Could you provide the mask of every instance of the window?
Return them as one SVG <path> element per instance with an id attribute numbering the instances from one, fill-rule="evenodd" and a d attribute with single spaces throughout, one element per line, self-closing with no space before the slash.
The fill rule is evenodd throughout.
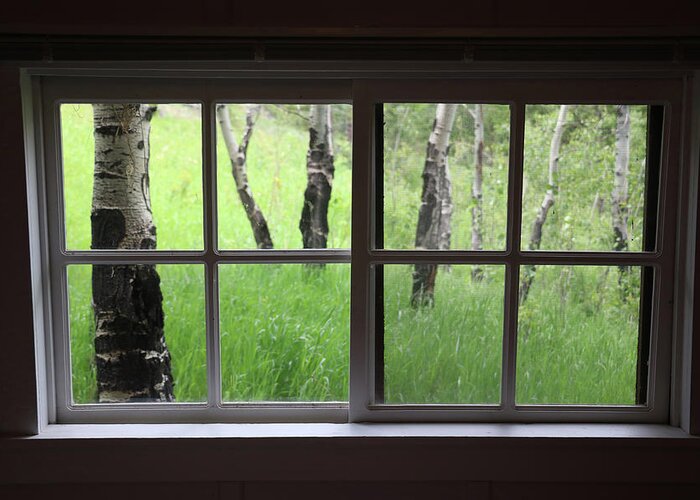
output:
<path id="1" fill-rule="evenodd" d="M 677 227 L 677 203 L 682 175 L 679 156 L 681 82 L 663 79 L 474 77 L 464 73 L 457 78 L 351 79 L 316 72 L 313 79 L 285 80 L 274 74 L 251 77 L 137 79 L 131 75 L 100 78 L 45 77 L 41 83 L 49 263 L 56 418 L 58 422 L 289 421 L 579 421 L 664 422 L 669 421 L 676 251 L 683 234 Z M 138 338 L 123 345 L 122 330 Z M 126 360 L 136 341 L 139 357 Z M 330 149 L 318 137 L 331 133 Z M 129 183 L 122 194 L 116 195 L 118 183 Z M 152 384 L 142 382 L 148 368 Z"/>

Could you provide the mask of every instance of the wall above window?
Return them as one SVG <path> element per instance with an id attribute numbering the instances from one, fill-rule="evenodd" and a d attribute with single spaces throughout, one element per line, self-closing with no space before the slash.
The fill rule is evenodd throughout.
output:
<path id="1" fill-rule="evenodd" d="M 84 35 L 105 34 L 137 35 L 152 34 L 251 36 L 373 36 L 388 37 L 432 35 L 437 36 L 598 36 L 606 34 L 610 36 L 686 36 L 698 33 L 697 19 L 699 12 L 696 3 L 682 0 L 669 0 L 662 9 L 654 2 L 608 2 L 604 0 L 592 0 L 586 3 L 586 8 L 571 9 L 561 8 L 557 2 L 544 0 L 524 2 L 516 0 L 475 0 L 460 2 L 444 0 L 430 4 L 429 10 L 423 6 L 410 7 L 398 0 L 378 2 L 360 0 L 342 9 L 330 9 L 320 0 L 308 1 L 303 9 L 283 0 L 274 0 L 260 4 L 226 0 L 214 0 L 177 7 L 158 1 L 143 2 L 139 7 L 140 16 L 111 16 L 110 10 L 97 8 L 86 0 L 76 1 L 60 7 L 48 0 L 42 0 L 24 8 L 18 7 L 4 14 L 0 31 L 9 33 L 55 34 L 68 33 Z"/>

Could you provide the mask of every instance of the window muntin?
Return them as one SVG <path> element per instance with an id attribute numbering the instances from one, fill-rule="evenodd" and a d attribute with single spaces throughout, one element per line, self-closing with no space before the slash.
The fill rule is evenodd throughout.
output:
<path id="1" fill-rule="evenodd" d="M 373 179 L 366 167 L 373 154 L 375 104 L 383 102 L 500 102 L 511 101 L 511 166 L 509 170 L 509 229 L 505 252 L 485 251 L 480 257 L 457 251 L 443 252 L 440 257 L 430 252 L 423 252 L 419 259 L 414 251 L 372 250 L 376 233 L 357 230 L 353 234 L 352 301 L 352 330 L 350 400 L 350 420 L 511 420 L 664 421 L 668 395 L 663 379 L 668 372 L 670 332 L 659 333 L 659 323 L 666 324 L 673 308 L 663 297 L 669 297 L 673 286 L 672 279 L 660 279 L 653 285 L 649 401 L 642 407 L 598 407 L 574 406 L 563 411 L 558 405 L 514 407 L 515 339 L 517 298 L 513 296 L 514 264 L 540 263 L 541 254 L 514 251 L 519 231 L 514 222 L 520 215 L 513 201 L 520 189 L 516 166 L 522 161 L 522 146 L 524 106 L 529 97 L 536 103 L 546 86 L 555 103 L 558 95 L 577 96 L 576 103 L 619 102 L 624 96 L 628 102 L 651 103 L 666 102 L 666 115 L 679 104 L 678 89 L 671 81 L 645 81 L 642 89 L 606 83 L 605 87 L 584 81 L 585 93 L 579 82 L 548 86 L 540 82 L 519 82 L 517 87 L 465 80 L 457 86 L 452 82 L 441 86 L 436 98 L 436 87 L 419 82 L 356 82 L 353 89 L 354 137 L 353 153 L 355 164 L 353 183 L 356 199 L 373 200 Z M 498 407 L 439 405 L 381 405 L 373 394 L 376 372 L 373 362 L 377 348 L 373 267 L 379 264 L 413 264 L 421 260 L 453 265 L 461 263 L 506 264 L 506 285 L 501 402 Z M 109 409 L 87 408 L 88 412 L 58 412 L 63 421 L 102 421 L 210 420 L 230 421 L 245 420 L 272 421 L 321 420 L 342 421 L 348 413 L 339 406 L 313 407 L 225 404 L 218 408 L 192 411 L 179 404 L 169 405 L 178 413 L 150 411 L 140 405 L 127 419 L 124 413 L 118 418 Z M 677 162 L 677 138 L 672 132 L 678 128 L 677 119 L 664 121 L 664 155 L 661 169 L 657 253 L 644 252 L 636 257 L 550 252 L 547 262 L 551 264 L 604 264 L 621 259 L 632 265 L 649 265 L 658 270 L 672 269 L 675 242 L 668 196 L 673 197 L 678 173 L 671 169 L 671 182 L 667 182 L 668 171 L 663 166 Z M 306 262 L 316 260 L 302 251 L 287 251 L 276 257 L 261 251 L 254 257 L 245 252 L 227 251 L 220 254 L 229 262 Z M 212 152 L 206 151 L 214 135 L 213 112 L 205 107 L 204 156 L 206 165 L 211 165 Z M 374 227 L 371 206 L 353 205 L 353 221 L 363 223 L 364 228 Z M 208 360 L 216 356 L 217 345 L 212 340 L 211 303 L 208 299 Z M 85 261 L 87 257 L 81 252 L 60 252 L 58 263 Z M 175 260 L 211 262 L 206 249 L 204 259 L 191 252 L 176 252 Z M 214 199 L 212 174 L 205 169 L 205 205 Z M 328 262 L 348 262 L 350 254 L 331 250 L 322 257 Z M 222 401 L 215 386 L 209 384 L 209 401 Z M 93 258 L 100 262 L 116 258 L 107 252 Z M 260 101 L 258 95 L 250 90 L 246 102 Z M 207 297 L 214 297 L 215 291 L 207 277 Z M 137 257 L 144 261 L 158 261 L 158 257 Z M 209 367 L 208 378 L 214 381 L 217 377 Z M 57 340 L 57 353 L 66 352 Z M 48 151 L 53 150 L 52 141 L 47 140 Z M 670 231 L 671 239 L 664 238 L 664 231 Z M 359 172 L 356 165 L 364 165 L 364 172 Z M 91 98 L 98 99 L 101 93 L 96 91 Z M 207 238 L 205 209 L 205 248 Z M 173 252 L 168 252 L 167 259 L 173 259 Z M 218 99 L 209 98 L 210 106 Z M 63 309 L 56 307 L 59 318 Z"/>

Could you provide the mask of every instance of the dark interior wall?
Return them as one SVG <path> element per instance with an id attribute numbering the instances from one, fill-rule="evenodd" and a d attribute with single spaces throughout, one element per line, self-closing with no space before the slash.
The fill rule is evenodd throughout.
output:
<path id="1" fill-rule="evenodd" d="M 0 7 L 0 50 L 4 37 L 21 39 L 23 35 L 112 36 L 161 35 L 240 37 L 340 36 L 397 37 L 518 37 L 526 40 L 567 37 L 634 37 L 641 45 L 658 37 L 671 38 L 700 37 L 700 0 L 476 0 L 430 0 L 416 8 L 407 0 L 357 0 L 350 2 L 311 0 L 141 0 L 135 3 L 86 0 L 24 0 Z M 261 467 L 258 476 L 275 482 L 225 482 L 247 477 L 240 469 L 260 452 L 253 450 L 236 459 L 219 444 L 194 444 L 219 452 L 219 459 L 201 460 L 201 469 L 210 470 L 213 464 L 225 471 L 217 478 L 198 471 L 181 478 L 181 468 L 164 466 L 161 460 L 153 460 L 157 474 L 144 467 L 143 474 L 158 482 L 129 483 L 145 478 L 124 477 L 120 468 L 148 451 L 152 444 L 122 444 L 121 452 L 108 442 L 97 456 L 112 458 L 112 478 L 86 477 L 78 483 L 66 484 L 65 471 L 72 468 L 82 475 L 81 460 L 91 460 L 75 443 L 48 442 L 45 448 L 27 446 L 22 457 L 0 440 L 0 498 L 152 498 L 159 496 L 174 499 L 382 498 L 499 499 L 528 498 L 546 499 L 575 498 L 700 498 L 697 445 L 679 450 L 663 440 L 653 447 L 646 442 L 648 460 L 638 459 L 661 473 L 650 475 L 611 459 L 610 446 L 599 446 L 601 453 L 584 455 L 578 443 L 554 444 L 560 453 L 553 456 L 550 448 L 533 454 L 559 464 L 559 469 L 532 471 L 534 461 L 529 448 L 519 454 L 518 465 L 505 468 L 521 472 L 520 482 L 490 482 L 506 461 L 516 456 L 510 448 L 500 452 L 489 443 L 482 448 L 491 452 L 492 461 L 486 461 L 482 450 L 471 443 L 451 453 L 454 476 L 445 481 L 437 472 L 426 482 L 426 470 L 412 470 L 414 456 L 425 455 L 425 448 L 402 454 L 406 459 L 377 463 L 375 477 L 386 476 L 387 463 L 413 477 L 413 483 L 391 483 L 333 482 L 331 473 L 318 482 L 279 482 L 284 476 Z M 0 125 L 0 145 L 4 166 L 4 193 L 0 200 L 0 224 L 12 238 L 1 253 L 7 265 L 3 274 L 13 289 L 0 300 L 0 314 L 4 319 L 0 333 L 18 354 L 11 363 L 0 363 L 0 402 L 0 435 L 9 430 L 15 433 L 31 433 L 36 424 L 35 393 L 16 391 L 17 386 L 34 387 L 34 375 L 24 362 L 33 356 L 32 313 L 25 163 L 19 81 L 19 64 L 0 62 L 0 102 L 4 113 Z M 295 447 L 295 455 L 278 468 L 290 469 L 288 464 L 320 462 L 324 454 Z M 192 452 L 192 445 L 177 443 L 180 455 L 163 454 L 172 463 Z M 629 456 L 640 456 L 639 444 L 621 445 Z M 110 58 L 100 45 L 90 56 L 97 60 Z M 591 469 L 608 471 L 604 477 L 591 477 Z M 647 51 L 634 59 L 658 60 Z M 567 47 L 558 53 L 562 59 L 572 59 Z M 145 48 L 135 41 L 131 52 Z M 351 463 L 340 472 L 354 473 Z M 345 457 L 348 450 L 339 448 L 336 453 Z M 568 483 L 574 477 L 587 483 Z M 284 458 L 276 448 L 272 456 Z M 44 471 L 53 471 L 48 481 Z"/>
<path id="2" fill-rule="evenodd" d="M 25 0 L 13 6 L 5 5 L 0 20 L 0 33 L 54 34 L 211 35 L 346 35 L 409 36 L 413 35 L 494 36 L 586 36 L 599 34 L 609 36 L 684 36 L 700 34 L 700 3 L 696 0 L 666 0 L 662 2 L 645 0 L 431 0 L 421 5 L 403 0 L 354 0 L 350 2 L 307 0 L 300 2 L 288 0 L 251 1 L 247 0 L 146 0 L 133 4 L 122 2 L 96 2 L 92 0 L 74 0 L 63 2 L 51 0 Z"/>

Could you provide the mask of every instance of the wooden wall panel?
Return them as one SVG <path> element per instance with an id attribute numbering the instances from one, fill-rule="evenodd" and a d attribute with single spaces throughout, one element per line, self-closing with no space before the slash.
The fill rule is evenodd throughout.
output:
<path id="1" fill-rule="evenodd" d="M 262 500 L 275 499 L 279 500 L 303 498 L 307 500 L 416 500 L 429 499 L 452 500 L 467 500 L 466 483 L 460 482 L 436 482 L 258 482 L 246 483 L 244 489 L 244 500 Z"/>
<path id="2" fill-rule="evenodd" d="M 215 483 L 82 483 L 78 484 L 64 483 L 65 484 L 13 485 L 0 485 L 0 498 L 7 500 L 132 500 L 152 500 L 156 499 L 179 500 L 219 500 L 219 485 Z M 229 500 L 241 500 L 234 496 Z"/>
<path id="3" fill-rule="evenodd" d="M 504 483 L 441 481 L 413 482 L 294 482 L 279 482 L 218 483 L 214 482 L 172 483 L 81 483 L 0 485 L 0 497 L 4 500 L 96 500 L 151 500 L 155 498 L 164 498 L 168 500 L 382 500 L 560 500 L 617 500 L 631 498 L 638 500 L 672 499 L 677 500 L 697 500 L 700 496 L 700 484 L 650 483 L 570 483 L 514 482 Z"/>
<path id="4" fill-rule="evenodd" d="M 620 484 L 610 483 L 495 483 L 491 485 L 491 500 L 588 500 L 592 499 L 601 500 L 619 500 L 623 499 L 650 500 L 668 499 L 679 500 L 697 500 L 700 496 L 700 484 L 674 484 L 670 483 L 662 484 L 627 483 Z"/>
<path id="5" fill-rule="evenodd" d="M 275 0 L 252 2 L 241 0 L 206 0 L 198 2 L 175 2 L 164 0 L 146 0 L 139 2 L 137 16 L 115 11 L 110 3 L 101 4 L 86 0 L 59 2 L 47 0 L 29 0 L 5 9 L 0 24 L 0 33 L 69 34 L 161 34 L 215 35 L 268 34 L 272 36 L 359 35 L 389 36 L 394 35 L 406 36 L 428 34 L 432 36 L 476 36 L 497 34 L 501 36 L 545 36 L 553 34 L 560 36 L 586 36 L 604 33 L 610 36 L 639 35 L 639 34 L 681 36 L 700 32 L 697 17 L 700 12 L 700 4 L 691 0 L 667 0 L 660 9 L 658 2 L 650 0 L 590 0 L 568 6 L 557 0 L 464 0 L 457 2 L 446 0 L 433 1 L 428 5 L 410 4 L 400 0 L 355 0 L 351 3 L 333 5 L 332 9 L 322 0 L 308 0 L 303 3 Z"/>

